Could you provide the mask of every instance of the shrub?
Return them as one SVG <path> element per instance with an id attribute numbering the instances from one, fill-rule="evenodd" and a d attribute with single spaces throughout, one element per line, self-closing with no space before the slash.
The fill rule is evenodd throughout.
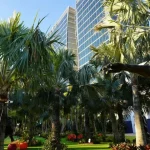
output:
<path id="1" fill-rule="evenodd" d="M 48 133 L 44 132 L 39 135 L 44 138 L 48 138 Z"/>
<path id="2" fill-rule="evenodd" d="M 85 139 L 81 139 L 80 141 L 79 139 L 79 144 L 81 144 L 85 143 Z"/>
<path id="3" fill-rule="evenodd" d="M 81 140 L 83 138 L 83 134 L 79 134 L 77 137 L 78 140 Z"/>
<path id="4" fill-rule="evenodd" d="M 20 136 L 22 136 L 21 140 L 24 141 L 28 141 L 29 137 L 29 132 L 27 128 L 26 128 L 22 131 L 22 135 Z"/>
<path id="5" fill-rule="evenodd" d="M 51 135 L 50 135 L 44 145 L 43 150 L 55 150 L 55 146 L 58 146 L 56 142 L 52 141 L 52 139 Z M 59 146 L 59 150 L 67 150 L 67 146 L 65 144 L 61 144 L 60 142 Z"/>
<path id="6" fill-rule="evenodd" d="M 97 134 L 93 136 L 92 141 L 94 144 L 100 144 L 102 141 L 102 134 Z"/>
<path id="7" fill-rule="evenodd" d="M 70 141 L 74 141 L 76 139 L 76 135 L 74 134 L 69 134 L 67 137 L 68 140 Z"/>
<path id="8" fill-rule="evenodd" d="M 120 143 L 122 144 L 112 145 L 111 149 L 114 150 L 137 150 L 137 147 L 134 145 L 129 144 L 125 143 Z"/>
<path id="9" fill-rule="evenodd" d="M 107 136 L 109 137 L 106 137 L 105 141 L 108 142 L 113 142 L 113 137 L 111 136 Z"/>
<path id="10" fill-rule="evenodd" d="M 133 144 L 125 143 L 119 143 L 121 144 L 113 145 L 112 144 L 111 149 L 114 150 L 150 150 L 150 145 L 142 146 L 140 146 L 138 147 Z"/>
<path id="11" fill-rule="evenodd" d="M 128 139 L 126 139 L 125 141 L 126 143 L 130 143 L 132 142 Z"/>
<path id="12" fill-rule="evenodd" d="M 44 144 L 44 142 L 42 140 L 33 138 L 31 142 L 31 146 L 40 146 Z"/>
<path id="13" fill-rule="evenodd" d="M 66 133 L 60 133 L 61 138 L 64 138 L 68 135 Z"/>

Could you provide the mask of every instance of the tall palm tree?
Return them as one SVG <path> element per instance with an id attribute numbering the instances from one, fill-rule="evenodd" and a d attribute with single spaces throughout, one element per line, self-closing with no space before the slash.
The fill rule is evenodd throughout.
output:
<path id="1" fill-rule="evenodd" d="M 0 119 L 0 150 L 3 150 L 4 142 L 4 133 L 6 124 L 6 120 L 5 120 L 7 115 L 6 110 L 6 103 L 8 100 L 8 95 L 12 87 L 12 85 L 20 79 L 23 79 L 25 74 L 31 71 L 34 72 L 31 77 L 35 78 L 37 73 L 42 76 L 42 71 L 45 69 L 50 69 L 52 65 L 51 57 L 51 53 L 53 53 L 52 44 L 58 41 L 58 38 L 55 37 L 55 35 L 49 36 L 44 33 L 40 31 L 39 26 L 42 20 L 41 19 L 35 27 L 34 23 L 31 28 L 26 28 L 23 23 L 24 22 L 20 22 L 20 13 L 16 13 L 8 20 L 10 21 L 1 21 L 0 24 L 0 55 L 1 59 L 0 76 L 0 114 L 1 114 Z"/>
<path id="2" fill-rule="evenodd" d="M 68 91 L 67 86 L 68 88 L 69 83 L 69 79 L 71 76 L 74 69 L 75 63 L 75 55 L 70 52 L 71 51 L 65 50 L 59 50 L 57 53 L 52 56 L 53 64 L 53 70 L 50 72 L 48 72 L 46 73 L 47 79 L 44 81 L 45 87 L 44 93 L 47 94 L 47 99 L 51 102 L 50 109 L 52 110 L 51 113 L 51 124 L 52 122 L 51 129 L 51 134 L 50 132 L 51 140 L 51 144 L 50 146 L 54 149 L 60 150 L 61 149 L 60 136 L 60 110 L 62 109 L 66 96 L 65 98 L 64 93 Z"/>
<path id="3" fill-rule="evenodd" d="M 112 44 L 115 48 L 114 47 L 115 53 L 110 57 L 112 58 L 112 62 L 133 63 L 135 64 L 140 63 L 144 61 L 148 58 L 147 56 L 149 47 L 148 49 L 150 43 L 147 41 L 149 33 L 145 30 L 149 28 L 148 26 L 149 12 L 149 5 L 147 1 L 136 0 L 128 1 L 110 0 L 109 0 L 105 2 L 105 8 L 109 11 L 110 15 L 107 13 L 108 15 L 103 23 L 98 24 L 95 29 L 98 30 L 102 30 L 100 29 L 106 28 L 110 29 L 111 35 L 110 44 Z M 141 114 L 141 109 L 139 101 L 138 90 L 138 81 L 137 77 L 134 73 L 132 76 L 132 86 L 133 96 L 134 112 L 135 116 L 136 138 L 136 142 L 137 146 L 146 144 L 146 138 L 142 121 Z M 115 20 L 112 19 L 113 16 L 113 19 L 115 15 Z"/>

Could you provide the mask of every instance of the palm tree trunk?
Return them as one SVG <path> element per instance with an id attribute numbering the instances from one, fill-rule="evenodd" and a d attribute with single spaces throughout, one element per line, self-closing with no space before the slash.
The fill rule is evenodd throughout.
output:
<path id="1" fill-rule="evenodd" d="M 146 140 L 146 136 L 143 123 L 142 118 L 141 109 L 139 97 L 138 88 L 138 77 L 135 75 L 133 75 L 132 78 L 132 86 L 133 100 L 133 104 L 134 112 L 135 122 L 136 138 L 136 146 L 145 145 L 146 145 L 147 141 Z"/>
<path id="2" fill-rule="evenodd" d="M 30 114 L 29 120 L 30 118 L 29 127 L 29 132 L 30 130 L 29 135 L 29 145 L 31 145 L 34 134 L 34 126 L 35 128 L 34 124 L 34 120 L 32 116 Z"/>
<path id="3" fill-rule="evenodd" d="M 107 112 L 103 111 L 102 110 L 100 118 L 102 129 L 102 134 L 105 135 L 106 135 L 106 113 Z"/>
<path id="4" fill-rule="evenodd" d="M 6 126 L 7 112 L 7 105 L 4 103 L 0 103 L 0 150 L 4 150 L 4 145 L 5 131 Z"/>
<path id="5" fill-rule="evenodd" d="M 110 117 L 112 118 L 110 118 L 112 122 L 112 130 L 114 138 L 114 143 L 119 143 L 119 138 L 118 125 L 117 123 L 115 114 L 113 109 L 110 109 Z"/>
<path id="6" fill-rule="evenodd" d="M 59 97 L 55 98 L 55 99 L 52 105 L 52 115 L 51 113 L 52 117 L 52 121 L 51 134 L 52 139 L 51 144 L 53 149 L 55 150 L 59 150 L 61 149 L 60 146 L 61 146 L 60 141 L 60 119 L 59 121 L 60 117 L 60 110 Z"/>
<path id="7" fill-rule="evenodd" d="M 89 116 L 89 112 L 87 108 L 85 108 L 85 119 L 84 123 L 85 131 L 85 138 L 87 143 L 88 141 L 88 139 L 91 138 L 90 131 L 90 125 Z"/>
<path id="8" fill-rule="evenodd" d="M 118 104 L 118 109 L 117 107 L 118 113 L 118 117 L 119 117 L 118 121 L 119 133 L 119 142 L 125 142 L 125 132 L 124 121 L 123 116 L 122 112 L 123 114 L 122 106 Z"/>
<path id="9" fill-rule="evenodd" d="M 75 108 L 75 122 L 77 133 L 79 133 L 78 124 L 78 110 L 79 109 Z"/>
<path id="10" fill-rule="evenodd" d="M 8 92 L 0 92 L 0 102 L 1 100 L 0 105 L 0 150 L 4 150 L 4 145 L 5 131 L 6 126 L 7 112 L 7 105 L 5 103 L 8 99 Z"/>

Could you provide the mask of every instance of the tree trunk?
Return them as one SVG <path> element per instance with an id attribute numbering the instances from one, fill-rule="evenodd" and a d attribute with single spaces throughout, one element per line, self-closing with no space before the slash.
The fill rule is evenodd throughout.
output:
<path id="1" fill-rule="evenodd" d="M 75 108 L 75 122 L 77 133 L 79 133 L 78 124 L 78 110 L 79 109 Z"/>
<path id="2" fill-rule="evenodd" d="M 146 140 L 146 135 L 144 129 L 144 127 L 142 119 L 141 109 L 139 97 L 138 88 L 138 77 L 135 75 L 133 75 L 132 78 L 132 86 L 133 100 L 133 104 L 134 112 L 135 122 L 136 138 L 136 146 L 145 145 L 146 145 L 147 141 Z"/>
<path id="3" fill-rule="evenodd" d="M 90 127 L 89 116 L 89 112 L 87 108 L 85 108 L 85 118 L 83 119 L 85 119 L 84 123 L 85 131 L 85 137 L 87 143 L 88 141 L 88 139 L 91 138 L 90 131 Z"/>
<path id="4" fill-rule="evenodd" d="M 52 105 L 52 120 L 51 135 L 52 139 L 51 143 L 52 147 L 52 150 L 54 149 L 55 150 L 61 150 L 60 137 L 60 119 L 59 121 L 60 117 L 59 119 L 60 115 L 60 111 L 59 102 L 59 97 L 55 98 L 55 100 Z"/>
<path id="5" fill-rule="evenodd" d="M 103 111 L 102 110 L 100 118 L 102 129 L 102 134 L 105 135 L 106 135 L 106 113 L 107 112 Z"/>
<path id="6" fill-rule="evenodd" d="M 110 117 L 112 118 L 110 118 L 112 122 L 112 130 L 114 138 L 114 143 L 116 143 L 114 144 L 119 143 L 119 136 L 118 127 L 115 114 L 113 109 L 110 109 Z"/>
<path id="7" fill-rule="evenodd" d="M 83 133 L 84 131 L 84 122 L 83 119 L 84 121 L 82 114 L 83 116 L 83 112 L 82 109 L 79 109 L 78 123 L 78 127 L 79 133 Z"/>
<path id="8" fill-rule="evenodd" d="M 34 134 L 34 130 L 35 124 L 34 126 L 34 121 L 33 117 L 29 116 L 31 117 L 28 119 L 30 119 L 29 126 L 29 132 L 30 130 L 29 135 L 29 145 L 33 144 L 32 143 L 32 141 Z"/>
<path id="9" fill-rule="evenodd" d="M 7 112 L 7 105 L 4 103 L 0 103 L 0 150 L 4 150 L 4 145 L 5 131 L 6 126 Z"/>
<path id="10" fill-rule="evenodd" d="M 112 73 L 116 73 L 122 71 L 128 71 L 135 74 L 135 73 L 142 76 L 146 77 L 150 77 L 150 66 L 148 65 L 132 65 L 128 64 L 116 63 L 112 63 L 114 64 L 110 64 L 108 65 L 103 67 L 103 69 L 105 72 Z"/>
<path id="11" fill-rule="evenodd" d="M 118 118 L 119 116 L 118 123 L 118 127 L 119 129 L 118 128 L 119 132 L 119 142 L 125 142 L 125 132 L 124 121 L 123 116 L 122 112 L 123 114 L 122 106 L 118 104 L 118 109 L 117 107 L 118 113 Z"/>

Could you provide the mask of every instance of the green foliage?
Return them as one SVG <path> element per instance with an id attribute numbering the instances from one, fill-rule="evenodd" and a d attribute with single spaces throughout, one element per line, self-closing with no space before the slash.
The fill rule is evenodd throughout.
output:
<path id="1" fill-rule="evenodd" d="M 21 136 L 21 140 L 26 141 L 30 140 L 29 139 L 29 131 L 26 127 L 25 129 L 23 129 Z"/>
<path id="2" fill-rule="evenodd" d="M 42 146 L 44 143 L 45 142 L 41 139 L 39 139 L 33 138 L 31 142 L 31 146 Z"/>
<path id="3" fill-rule="evenodd" d="M 106 138 L 106 142 L 113 142 L 113 136 L 107 136 Z"/>
<path id="4" fill-rule="evenodd" d="M 54 144 L 56 143 L 53 143 L 51 135 L 50 135 L 44 145 L 43 150 L 56 150 L 56 148 L 54 148 L 56 145 Z M 60 150 L 66 150 L 67 148 L 68 147 L 64 144 L 60 143 L 60 144 L 56 146 L 60 148 L 58 149 Z M 55 145 L 55 146 L 54 146 L 54 145 Z"/>
<path id="5" fill-rule="evenodd" d="M 48 134 L 49 133 L 43 132 L 39 135 L 44 138 L 48 138 Z"/>
<path id="6" fill-rule="evenodd" d="M 97 134 L 92 137 L 92 142 L 95 144 L 99 144 L 103 141 L 102 136 L 101 136 Z"/>
<path id="7" fill-rule="evenodd" d="M 87 141 L 85 139 L 81 139 L 81 141 L 80 139 L 78 143 L 81 144 L 85 143 Z"/>

